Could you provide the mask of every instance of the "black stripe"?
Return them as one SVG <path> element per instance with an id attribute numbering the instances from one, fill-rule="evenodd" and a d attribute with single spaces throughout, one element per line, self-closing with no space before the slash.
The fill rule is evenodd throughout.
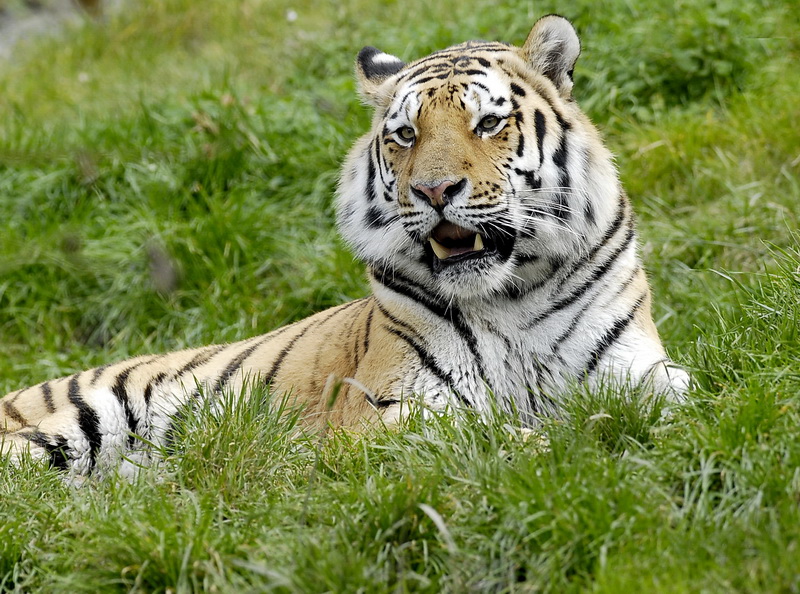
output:
<path id="1" fill-rule="evenodd" d="M 378 408 L 383 409 L 387 408 L 392 405 L 401 403 L 401 400 L 397 399 L 393 399 L 389 398 L 376 400 L 368 396 L 367 395 L 368 400 L 375 406 Z"/>
<path id="2" fill-rule="evenodd" d="M 461 315 L 459 311 L 451 304 L 446 304 L 440 300 L 434 300 L 430 294 L 426 292 L 425 288 L 412 280 L 397 272 L 393 271 L 390 275 L 386 274 L 382 274 L 380 279 L 373 271 L 372 277 L 379 283 L 385 287 L 396 293 L 404 296 L 422 305 L 432 313 L 449 322 L 454 323 L 455 319 L 460 319 Z"/>
<path id="3" fill-rule="evenodd" d="M 551 90 L 535 81 L 528 81 L 531 85 L 535 93 L 537 93 L 548 105 L 548 106 L 554 114 L 558 123 L 562 128 L 569 129 L 571 128 L 571 124 L 565 120 L 561 113 L 560 113 L 556 107 L 556 102 L 554 98 L 551 94 Z"/>
<path id="4" fill-rule="evenodd" d="M 546 120 L 544 114 L 538 109 L 534 111 L 535 129 L 537 140 L 537 144 L 539 156 L 539 167 L 542 167 L 544 155 L 544 149 L 543 144 L 546 131 Z"/>
<path id="5" fill-rule="evenodd" d="M 573 318 L 569 326 L 554 342 L 552 348 L 553 353 L 558 356 L 560 348 L 576 329 L 579 322 L 589 310 L 594 301 L 585 304 Z M 615 301 L 630 285 L 635 279 L 641 269 L 638 265 L 629 276 L 620 286 L 615 293 L 611 301 Z"/>
<path id="6" fill-rule="evenodd" d="M 90 469 L 94 467 L 96 463 L 96 458 L 102 444 L 99 426 L 99 418 L 95 410 L 90 406 L 81 398 L 79 382 L 78 383 L 79 374 L 75 374 L 69 379 L 68 395 L 68 399 L 76 408 L 78 412 L 78 423 L 81 431 L 89 442 L 90 465 Z"/>
<path id="7" fill-rule="evenodd" d="M 206 363 L 213 357 L 224 349 L 229 345 L 216 345 L 202 348 L 189 362 L 179 369 L 172 375 L 172 379 L 178 378 L 198 367 Z"/>
<path id="8" fill-rule="evenodd" d="M 569 130 L 573 127 L 568 121 L 567 122 L 561 113 L 553 107 L 553 111 L 556 117 L 557 121 L 559 125 L 564 131 Z"/>
<path id="9" fill-rule="evenodd" d="M 428 67 L 424 66 L 426 59 L 422 59 L 414 64 L 421 66 L 412 71 L 402 75 L 398 79 L 398 83 L 404 81 L 408 81 L 413 83 L 413 79 L 422 74 L 428 71 Z M 402 107 L 402 100 L 401 105 Z"/>
<path id="10" fill-rule="evenodd" d="M 24 426 L 28 425 L 27 421 L 23 415 L 17 410 L 9 400 L 4 400 L 3 405 L 4 411 L 7 416 L 21 425 Z"/>
<path id="11" fill-rule="evenodd" d="M 524 177 L 526 185 L 532 190 L 537 190 L 541 188 L 541 179 L 534 170 L 522 170 L 516 167 L 513 172 Z"/>
<path id="12" fill-rule="evenodd" d="M 68 470 L 69 460 L 67 453 L 68 451 L 68 442 L 64 437 L 58 436 L 53 438 L 56 443 L 49 443 L 43 446 L 48 453 L 49 463 L 52 467 L 61 470 Z"/>
<path id="13" fill-rule="evenodd" d="M 588 196 L 584 198 L 583 211 L 584 218 L 588 224 L 595 228 L 596 225 L 596 215 L 594 202 L 592 200 L 592 196 Z M 592 159 L 590 152 L 584 147 L 577 150 L 578 171 L 586 171 L 590 168 L 590 164 Z"/>
<path id="14" fill-rule="evenodd" d="M 411 337 L 400 330 L 384 324 L 384 328 L 389 332 L 399 337 L 415 350 L 423 366 L 436 376 L 444 385 L 452 390 L 453 383 L 452 379 L 448 373 L 440 368 L 431 354 L 420 344 Z M 472 405 L 464 396 L 456 392 L 456 396 L 463 405 L 471 408 Z"/>
<path id="15" fill-rule="evenodd" d="M 282 349 L 273 363 L 272 367 L 265 377 L 263 381 L 265 385 L 270 385 L 274 380 L 282 365 L 284 360 L 287 356 L 294 345 L 310 328 L 315 326 L 315 324 L 309 324 L 309 325 L 292 338 L 286 346 Z"/>
<path id="16" fill-rule="evenodd" d="M 376 300 L 376 307 L 381 314 L 394 324 L 404 329 L 412 334 L 421 340 L 422 339 L 418 331 L 408 323 L 401 320 L 392 314 L 386 309 L 383 306 L 380 302 Z"/>
<path id="17" fill-rule="evenodd" d="M 152 395 L 152 391 L 155 386 L 161 382 L 169 375 L 165 372 L 160 372 L 148 383 L 144 391 L 143 395 L 146 407 L 149 407 Z"/>
<path id="18" fill-rule="evenodd" d="M 511 83 L 510 87 L 512 92 L 516 95 L 522 97 L 526 96 L 526 92 L 524 88 L 515 83 Z"/>
<path id="19" fill-rule="evenodd" d="M 297 341 L 311 328 L 318 327 L 326 323 L 335 316 L 356 304 L 361 302 L 365 299 L 360 299 L 348 303 L 341 306 L 333 312 L 321 320 L 317 322 L 310 323 L 294 337 L 290 341 L 280 352 L 274 362 L 270 370 L 263 379 L 264 386 L 272 383 L 278 373 L 285 359 Z"/>
<path id="20" fill-rule="evenodd" d="M 609 226 L 601 240 L 586 254 L 574 262 L 571 268 L 557 287 L 558 291 L 564 286 L 575 272 L 588 263 L 593 260 L 597 253 L 611 241 L 627 219 L 628 212 L 627 205 L 621 194 L 615 218 Z"/>
<path id="21" fill-rule="evenodd" d="M 379 229 L 387 226 L 397 220 L 397 216 L 387 215 L 374 205 L 370 205 L 364 215 L 364 222 L 367 227 L 371 229 Z M 391 197 L 389 197 L 389 201 L 391 201 Z"/>
<path id="22" fill-rule="evenodd" d="M 630 227 L 628 233 L 620 246 L 597 268 L 594 271 L 587 280 L 565 297 L 556 302 L 544 312 L 530 320 L 525 327 L 528 330 L 553 314 L 573 304 L 595 283 L 604 275 L 607 273 L 620 256 L 631 244 L 635 236 L 634 228 Z"/>
<path id="23" fill-rule="evenodd" d="M 380 284 L 394 292 L 402 295 L 425 306 L 427 309 L 441 317 L 445 317 L 449 310 L 449 305 L 443 301 L 434 299 L 435 295 L 420 285 L 396 271 L 389 272 L 385 269 L 381 271 L 380 278 L 377 272 L 373 267 L 369 272 L 373 279 Z"/>
<path id="24" fill-rule="evenodd" d="M 262 339 L 245 349 L 232 359 L 220 376 L 218 378 L 213 389 L 213 393 L 219 393 L 221 389 L 228 381 L 240 368 L 244 362 L 254 351 L 265 343 L 270 337 L 265 335 Z"/>
<path id="25" fill-rule="evenodd" d="M 507 207 L 496 203 L 483 203 L 479 204 L 473 204 L 466 207 L 468 211 L 467 215 L 471 215 L 472 211 L 480 211 L 495 210 L 487 214 L 495 214 L 505 213 L 509 210 Z M 479 220 L 483 220 L 487 213 L 478 214 Z M 488 190 L 484 193 L 488 194 Z"/>
<path id="26" fill-rule="evenodd" d="M 454 74 L 465 74 L 469 76 L 487 76 L 487 72 L 485 70 L 481 70 L 473 68 L 467 69 L 462 69 L 454 69 Z"/>
<path id="27" fill-rule="evenodd" d="M 409 324 L 401 320 L 392 314 L 382 306 L 380 302 L 376 301 L 376 306 L 380 313 L 384 315 L 388 319 L 397 326 L 403 328 L 416 336 L 416 337 L 421 339 L 419 332 Z"/>
<path id="28" fill-rule="evenodd" d="M 420 85 L 428 82 L 432 80 L 445 80 L 451 77 L 449 72 L 444 72 L 446 73 L 440 74 L 432 75 L 418 79 L 413 81 L 413 84 Z"/>
<path id="29" fill-rule="evenodd" d="M 398 113 L 403 109 L 405 104 L 409 97 L 415 94 L 416 94 L 416 90 L 408 90 L 401 100 L 398 106 Z"/>
<path id="30" fill-rule="evenodd" d="M 53 436 L 49 438 L 41 431 L 35 430 L 32 432 L 24 432 L 17 434 L 44 449 L 48 456 L 48 461 L 51 467 L 61 470 L 67 470 L 69 465 L 68 448 L 68 441 L 62 436 Z"/>
<path id="31" fill-rule="evenodd" d="M 358 368 L 360 363 L 359 342 L 359 337 L 358 332 L 353 331 L 356 323 L 358 319 L 359 314 L 352 316 L 348 327 L 347 334 L 352 336 L 352 350 L 354 358 L 353 367 L 353 374 Z M 364 307 L 362 311 L 371 304 L 371 300 L 365 299 L 363 301 Z M 372 312 L 371 310 L 369 316 Z"/>
<path id="32" fill-rule="evenodd" d="M 596 218 L 595 209 L 591 199 L 587 199 L 584 205 L 584 216 L 588 223 L 593 226 L 596 225 Z"/>
<path id="33" fill-rule="evenodd" d="M 441 67 L 451 68 L 453 62 L 462 59 L 468 59 L 473 60 L 478 58 L 470 54 L 488 51 L 506 53 L 510 51 L 510 46 L 492 42 L 484 42 L 466 47 L 461 45 L 451 49 L 441 50 L 415 61 L 407 66 L 416 68 L 399 76 L 398 81 L 409 80 L 429 70 L 437 67 L 437 64 L 427 65 L 431 62 L 441 62 Z M 456 60 L 446 61 L 452 58 Z"/>
<path id="34" fill-rule="evenodd" d="M 567 128 L 563 127 L 559 145 L 552 158 L 554 163 L 560 171 L 558 183 L 557 201 L 550 211 L 553 216 L 563 221 L 567 221 L 570 217 L 570 211 L 567 206 L 568 194 L 563 190 L 570 187 L 571 181 L 567 166 L 568 155 L 567 136 Z"/>
<path id="35" fill-rule="evenodd" d="M 392 115 L 388 118 L 390 121 L 397 118 L 401 113 L 403 111 L 404 105 L 409 96 L 417 92 L 414 90 L 409 90 L 403 97 L 400 101 L 397 110 L 391 114 Z M 390 134 L 390 131 L 388 125 L 385 125 L 382 131 L 382 135 L 386 136 Z M 375 142 L 378 143 L 378 137 L 376 137 Z M 384 139 L 384 144 L 386 144 L 388 140 Z M 368 150 L 366 154 L 369 154 Z"/>
<path id="36" fill-rule="evenodd" d="M 590 355 L 585 370 L 584 380 L 595 371 L 601 359 L 607 351 L 629 326 L 639 309 L 646 299 L 647 293 L 643 293 L 625 317 L 617 320 L 614 323 L 601 338 Z"/>
<path id="37" fill-rule="evenodd" d="M 99 379 L 102 374 L 109 366 L 109 363 L 101 366 L 94 369 L 93 372 L 92 378 L 89 385 L 94 386 Z"/>
<path id="38" fill-rule="evenodd" d="M 381 183 L 385 188 L 387 185 L 383 175 L 383 170 L 381 166 L 381 152 L 380 147 L 381 145 L 379 136 L 375 136 L 373 144 L 374 154 L 374 162 L 376 163 L 377 167 L 378 174 L 380 178 Z"/>
<path id="39" fill-rule="evenodd" d="M 367 173 L 366 187 L 365 188 L 367 200 L 371 202 L 376 199 L 375 182 L 375 178 L 376 174 L 374 161 L 372 157 L 371 151 L 367 151 L 368 168 Z"/>
<path id="40" fill-rule="evenodd" d="M 405 81 L 409 84 L 420 84 L 414 79 L 427 73 L 436 72 L 449 71 L 453 68 L 451 63 L 441 62 L 438 64 L 424 65 L 431 61 L 437 61 L 445 59 L 447 55 L 437 55 L 438 52 L 427 57 L 421 59 L 413 63 L 416 69 L 402 75 L 398 79 L 398 83 Z"/>
<path id="41" fill-rule="evenodd" d="M 53 414 L 56 410 L 53 401 L 52 389 L 49 382 L 44 382 L 41 386 L 42 395 L 44 400 L 47 412 Z"/>
<path id="42" fill-rule="evenodd" d="M 480 82 L 476 81 L 470 81 L 469 86 L 479 88 L 483 90 L 490 95 L 490 100 L 494 102 L 495 101 L 491 94 L 489 87 Z M 469 85 L 461 85 L 466 89 Z"/>
<path id="43" fill-rule="evenodd" d="M 135 436 L 139 434 L 138 427 L 138 422 L 130 406 L 129 398 L 126 387 L 127 380 L 131 372 L 145 362 L 143 361 L 131 366 L 118 374 L 115 382 L 111 389 L 112 392 L 124 409 L 129 433 L 128 439 L 129 447 L 134 447 Z"/>
<path id="44" fill-rule="evenodd" d="M 381 183 L 384 188 L 384 199 L 387 201 L 391 201 L 391 197 L 386 195 L 388 194 L 387 190 L 391 187 L 386 181 L 383 174 L 382 159 L 380 148 L 380 138 L 376 136 L 373 144 L 375 155 L 375 162 L 377 165 L 377 169 L 380 179 Z"/>
<path id="45" fill-rule="evenodd" d="M 466 343 L 475 360 L 481 378 L 485 380 L 486 376 L 482 359 L 476 337 L 460 310 L 453 304 L 444 304 L 433 300 L 425 293 L 425 289 L 399 273 L 385 274 L 379 279 L 376 274 L 372 271 L 373 278 L 385 287 L 414 301 L 424 306 L 430 311 L 452 325 L 458 334 Z"/>
<path id="46" fill-rule="evenodd" d="M 628 232 L 621 245 L 615 249 L 603 263 L 595 269 L 591 276 L 584 283 L 574 290 L 565 298 L 557 302 L 554 306 L 558 309 L 568 306 L 583 295 L 587 289 L 607 273 L 616 262 L 621 254 L 628 249 L 635 237 L 635 230 L 631 227 Z"/>
<path id="47" fill-rule="evenodd" d="M 369 349 L 369 339 L 371 331 L 371 326 L 374 312 L 375 308 L 375 302 L 373 301 L 373 306 L 368 314 L 365 326 L 365 330 L 364 334 L 363 345 L 364 357 Z"/>
<path id="48" fill-rule="evenodd" d="M 516 265 L 519 266 L 525 265 L 540 260 L 541 256 L 535 253 L 529 254 L 517 254 Z"/>

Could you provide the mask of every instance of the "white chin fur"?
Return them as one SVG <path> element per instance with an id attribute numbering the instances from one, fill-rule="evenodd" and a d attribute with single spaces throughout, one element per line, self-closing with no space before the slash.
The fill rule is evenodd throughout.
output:
<path id="1" fill-rule="evenodd" d="M 511 277 L 510 263 L 506 262 L 501 264 L 496 264 L 487 270 L 468 273 L 456 273 L 452 271 L 445 270 L 436 275 L 430 272 L 432 280 L 439 294 L 446 298 L 464 302 L 485 299 L 502 290 L 506 285 Z"/>

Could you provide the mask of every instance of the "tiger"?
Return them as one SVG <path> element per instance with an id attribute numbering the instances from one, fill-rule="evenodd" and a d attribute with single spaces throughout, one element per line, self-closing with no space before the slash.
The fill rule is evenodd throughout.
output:
<path id="1" fill-rule="evenodd" d="M 639 389 L 677 401 L 689 390 L 689 374 L 667 358 L 651 314 L 651 293 L 640 257 L 632 207 L 621 185 L 611 153 L 573 97 L 573 70 L 582 48 L 574 26 L 564 17 L 549 15 L 537 20 L 522 46 L 470 40 L 408 63 L 368 45 L 359 52 L 354 65 L 359 95 L 374 112 L 370 131 L 354 143 L 344 162 L 336 192 L 336 216 L 339 233 L 365 267 L 372 293 L 265 334 L 236 342 L 139 357 L 44 382 L 6 395 L 0 408 L 1 451 L 15 458 L 27 454 L 77 476 L 106 475 L 126 460 L 147 458 L 154 445 L 165 443 L 185 406 L 211 406 L 223 392 L 246 396 L 262 385 L 274 394 L 284 394 L 302 410 L 303 427 L 360 431 L 377 425 L 398 426 L 409 410 L 450 411 L 473 409 L 480 416 L 498 410 L 513 413 L 522 427 L 537 427 L 542 419 L 560 414 L 565 396 L 579 389 Z"/>

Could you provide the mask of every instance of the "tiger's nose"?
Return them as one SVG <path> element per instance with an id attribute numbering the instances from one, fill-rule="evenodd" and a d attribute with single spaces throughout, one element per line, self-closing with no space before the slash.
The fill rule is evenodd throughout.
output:
<path id="1" fill-rule="evenodd" d="M 412 193 L 421 199 L 428 202 L 435 208 L 439 210 L 448 204 L 461 193 L 467 182 L 466 178 L 462 178 L 458 183 L 447 180 L 436 185 L 424 184 L 425 183 L 412 184 Z"/>

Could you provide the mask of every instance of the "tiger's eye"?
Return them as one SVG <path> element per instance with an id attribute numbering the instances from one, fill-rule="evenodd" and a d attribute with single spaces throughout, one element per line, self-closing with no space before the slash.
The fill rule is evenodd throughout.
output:
<path id="1" fill-rule="evenodd" d="M 478 128 L 483 131 L 490 131 L 497 127 L 500 123 L 500 119 L 496 116 L 492 115 L 487 115 L 482 119 L 478 125 Z"/>
<path id="2" fill-rule="evenodd" d="M 413 128 L 409 126 L 405 126 L 398 129 L 396 133 L 402 139 L 406 141 L 410 141 L 414 140 L 415 136 L 415 132 Z"/>

